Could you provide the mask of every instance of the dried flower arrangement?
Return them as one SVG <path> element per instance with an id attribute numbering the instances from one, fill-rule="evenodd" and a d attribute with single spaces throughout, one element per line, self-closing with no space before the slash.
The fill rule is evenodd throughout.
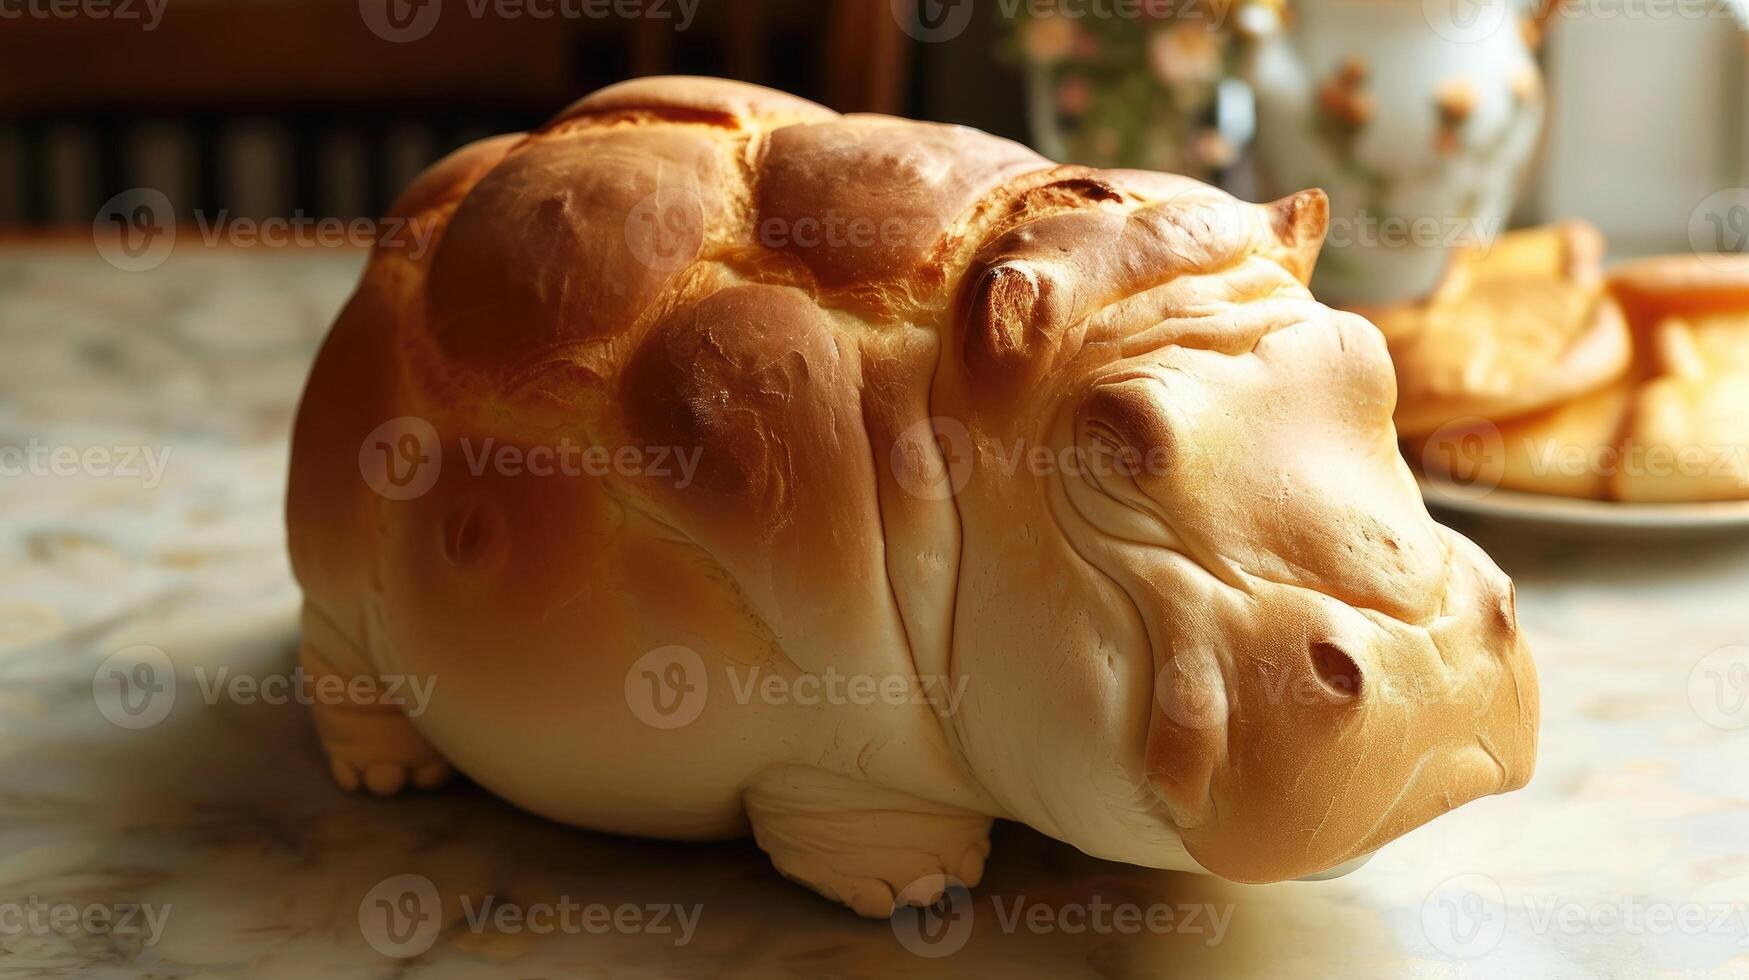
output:
<path id="1" fill-rule="evenodd" d="M 1158 169 L 1209 179 L 1234 162 L 1239 151 L 1214 124 L 1219 83 L 1230 76 L 1237 55 L 1236 28 L 1227 22 L 1235 7 L 1231 0 L 1141 0 L 1124 8 L 1130 16 L 1115 16 L 1116 6 L 1095 6 L 1081 0 L 1032 0 L 1006 21 L 1002 53 L 1028 70 L 1035 140 L 1046 153 L 1070 161 L 1099 166 Z"/>

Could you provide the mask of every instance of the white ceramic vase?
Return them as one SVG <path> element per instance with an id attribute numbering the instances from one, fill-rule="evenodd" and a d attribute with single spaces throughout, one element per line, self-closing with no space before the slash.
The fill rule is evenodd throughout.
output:
<path id="1" fill-rule="evenodd" d="M 1436 286 L 1454 245 L 1489 241 L 1505 227 L 1525 165 L 1537 142 L 1544 114 L 1543 90 L 1523 19 L 1512 0 L 1290 0 L 1292 8 L 1284 20 L 1266 6 L 1247 10 L 1252 41 L 1241 70 L 1257 96 L 1257 155 L 1263 188 L 1275 197 L 1307 187 L 1323 187 L 1332 197 L 1332 227 L 1313 287 L 1322 300 L 1352 305 L 1384 304 L 1424 296 Z"/>

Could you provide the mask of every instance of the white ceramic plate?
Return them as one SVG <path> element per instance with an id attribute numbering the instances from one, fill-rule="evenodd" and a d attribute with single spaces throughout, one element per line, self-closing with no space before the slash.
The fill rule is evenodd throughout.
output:
<path id="1" fill-rule="evenodd" d="M 1652 504 L 1597 501 L 1497 489 L 1485 491 L 1420 474 L 1418 481 L 1428 505 L 1435 510 L 1495 522 L 1534 526 L 1551 531 L 1615 536 L 1652 537 L 1708 533 L 1749 533 L 1749 501 L 1731 502 Z"/>

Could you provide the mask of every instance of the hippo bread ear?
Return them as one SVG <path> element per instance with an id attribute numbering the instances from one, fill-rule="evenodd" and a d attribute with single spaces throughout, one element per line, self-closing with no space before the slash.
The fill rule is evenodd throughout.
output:
<path id="1" fill-rule="evenodd" d="M 1266 205 L 1280 249 L 1275 256 L 1276 261 L 1302 282 L 1308 285 L 1329 226 L 1329 201 L 1324 190 L 1314 188 L 1299 192 Z"/>
<path id="2" fill-rule="evenodd" d="M 1053 291 L 1049 276 L 1030 261 L 1009 258 L 988 268 L 979 275 L 970 292 L 965 321 L 964 357 L 968 374 L 988 384 L 1004 388 L 1028 379 L 1055 340 L 1049 328 L 1051 318 L 1049 309 Z"/>

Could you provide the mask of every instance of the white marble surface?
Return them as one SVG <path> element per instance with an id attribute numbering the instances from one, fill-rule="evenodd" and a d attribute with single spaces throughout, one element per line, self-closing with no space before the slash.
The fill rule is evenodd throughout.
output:
<path id="1" fill-rule="evenodd" d="M 259 680 L 291 671 L 296 596 L 283 553 L 280 505 L 289 414 L 314 345 L 357 274 L 359 255 L 207 254 L 184 248 L 151 273 L 119 273 L 83 247 L 0 248 L 0 446 L 143 447 L 170 454 L 161 477 L 38 469 L 0 476 L 0 976 L 306 977 L 917 976 L 1598 976 L 1749 977 L 1749 733 L 1708 722 L 1749 722 L 1749 712 L 1691 697 L 1691 674 L 1708 652 L 1749 641 L 1749 541 L 1690 541 L 1662 546 L 1589 546 L 1501 531 L 1481 538 L 1519 583 L 1519 607 L 1539 660 L 1544 707 L 1540 769 L 1527 791 L 1466 806 L 1384 849 L 1366 869 L 1338 881 L 1252 887 L 1100 863 L 1018 827 L 999 827 L 986 883 L 971 896 L 969 941 L 946 957 L 917 957 L 886 923 L 862 921 L 777 877 L 750 843 L 685 847 L 601 836 L 544 823 L 467 786 L 382 802 L 332 789 L 304 707 L 204 696 L 220 667 Z M 175 705 L 162 723 L 134 730 L 105 720 L 92 684 L 105 657 L 139 643 L 163 649 L 177 666 Z M 488 897 L 531 913 L 549 906 L 677 906 L 699 917 L 690 935 L 631 929 L 592 934 L 580 913 L 553 932 L 471 925 L 466 913 Z M 428 949 L 406 960 L 385 956 L 371 889 L 395 875 L 422 875 L 442 897 Z M 142 905 L 127 928 L 55 924 L 46 906 L 94 916 Z M 1090 917 L 1112 922 L 1169 910 L 1179 928 L 1134 932 L 1080 927 Z M 1033 918 L 1005 922 L 1018 901 Z"/>

